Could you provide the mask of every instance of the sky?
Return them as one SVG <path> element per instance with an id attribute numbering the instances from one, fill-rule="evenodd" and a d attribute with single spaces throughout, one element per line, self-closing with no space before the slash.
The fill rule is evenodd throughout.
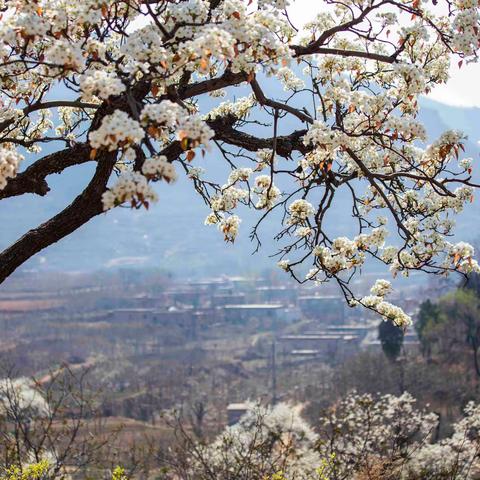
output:
<path id="1" fill-rule="evenodd" d="M 457 62 L 453 61 L 450 73 L 451 77 L 448 84 L 437 86 L 427 97 L 431 99 L 448 105 L 462 107 L 480 107 L 480 64 L 464 64 L 459 68 Z M 320 10 L 323 2 L 318 0 L 292 0 L 292 6 L 289 10 L 289 15 L 292 21 L 295 26 L 301 26 L 312 19 Z"/>

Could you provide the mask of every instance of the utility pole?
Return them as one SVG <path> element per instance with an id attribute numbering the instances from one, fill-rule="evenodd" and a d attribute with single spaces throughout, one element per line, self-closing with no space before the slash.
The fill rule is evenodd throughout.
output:
<path id="1" fill-rule="evenodd" d="M 276 347 L 275 338 L 272 343 L 272 405 L 276 405 L 277 401 L 277 387 L 276 366 Z"/>

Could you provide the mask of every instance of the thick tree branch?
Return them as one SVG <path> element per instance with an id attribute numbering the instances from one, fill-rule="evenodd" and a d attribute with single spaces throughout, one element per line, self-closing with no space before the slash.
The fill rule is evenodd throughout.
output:
<path id="1" fill-rule="evenodd" d="M 188 85 L 178 90 L 178 98 L 185 99 L 204 94 L 209 92 L 218 90 L 230 86 L 237 85 L 248 80 L 248 76 L 245 72 L 233 73 L 229 70 L 227 70 L 219 77 Z"/>
<path id="2" fill-rule="evenodd" d="M 296 46 L 292 47 L 295 51 L 297 56 L 302 55 L 316 53 L 319 48 L 327 42 L 335 35 L 340 32 L 344 32 L 361 23 L 366 19 L 369 13 L 378 8 L 383 4 L 391 3 L 388 0 L 377 4 L 372 4 L 363 10 L 358 17 L 355 17 L 348 21 L 335 26 L 322 32 L 320 36 L 305 46 Z"/>
<path id="3" fill-rule="evenodd" d="M 87 143 L 81 143 L 74 146 L 48 155 L 38 160 L 21 173 L 14 178 L 9 180 L 4 190 L 0 190 L 0 200 L 10 197 L 30 193 L 36 194 L 42 196 L 46 195 L 50 189 L 46 181 L 46 177 L 51 174 L 60 173 L 67 168 L 72 166 L 81 164 L 90 161 L 89 154 L 91 149 Z"/>
<path id="4" fill-rule="evenodd" d="M 103 212 L 102 194 L 106 191 L 108 181 L 116 163 L 117 152 L 101 151 L 97 157 L 97 165 L 95 173 L 87 187 L 71 204 L 58 214 L 38 227 L 29 231 L 12 245 L 0 253 L 0 284 L 21 265 L 35 254 L 72 233 L 97 215 Z M 105 116 L 118 109 L 129 111 L 127 95 L 119 95 L 106 102 L 97 110 L 90 127 L 90 131 L 97 129 Z M 79 144 L 76 158 L 73 163 L 68 158 L 71 152 L 67 148 L 58 158 L 54 154 L 44 162 L 54 174 L 59 164 L 73 164 L 85 161 L 86 155 L 91 149 L 85 150 L 85 144 Z M 135 85 L 130 92 L 135 101 L 141 101 L 150 92 L 150 82 L 142 81 Z"/>
<path id="5" fill-rule="evenodd" d="M 0 254 L 0 284 L 22 264 L 37 253 L 75 231 L 95 216 L 103 212 L 101 197 L 106 188 L 107 183 L 116 161 L 116 152 L 111 153 L 104 153 L 99 159 L 95 174 L 86 188 L 71 204 L 58 214 L 38 227 L 29 231 L 12 245 Z"/>
<path id="6" fill-rule="evenodd" d="M 15 178 L 10 180 L 5 188 L 0 191 L 0 200 L 13 196 L 17 196 L 27 193 L 31 193 L 43 196 L 49 192 L 49 188 L 45 178 L 49 175 L 59 173 L 69 167 L 90 161 L 89 155 L 91 150 L 87 143 L 82 143 L 46 156 L 38 160 Z M 234 74 L 227 70 L 222 76 L 208 80 L 188 85 L 181 89 L 177 94 L 178 98 L 186 99 L 228 86 L 237 84 L 247 80 L 247 75 L 243 73 Z M 99 105 L 89 104 L 82 104 L 78 102 L 53 101 L 35 104 L 23 110 L 26 114 L 42 108 L 50 108 L 58 106 L 72 106 L 86 108 L 100 107 Z M 102 106 L 103 110 L 112 111 L 111 102 Z M 145 82 L 139 88 L 145 92 L 148 87 Z M 113 104 L 118 105 L 118 101 Z M 100 117 L 104 117 L 104 112 Z M 182 153 L 180 149 L 178 155 Z"/>
<path id="7" fill-rule="evenodd" d="M 296 58 L 303 55 L 318 54 L 326 54 L 347 57 L 365 58 L 366 59 L 374 60 L 385 63 L 396 63 L 397 53 L 396 51 L 394 55 L 384 55 L 370 52 L 353 50 L 348 50 L 332 48 L 320 47 L 314 48 L 308 47 L 294 47 Z"/>
<path id="8" fill-rule="evenodd" d="M 215 138 L 237 147 L 243 148 L 249 151 L 257 151 L 261 149 L 273 149 L 274 142 L 274 138 L 260 138 L 240 131 L 230 127 L 215 129 L 216 133 Z M 278 136 L 276 139 L 276 153 L 285 158 L 290 158 L 293 151 L 297 151 L 304 154 L 311 149 L 303 144 L 302 137 L 306 134 L 306 130 L 300 130 L 286 136 Z"/>

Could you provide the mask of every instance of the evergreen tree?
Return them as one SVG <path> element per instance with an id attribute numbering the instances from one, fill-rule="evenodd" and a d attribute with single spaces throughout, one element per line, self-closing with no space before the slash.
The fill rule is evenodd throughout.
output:
<path id="1" fill-rule="evenodd" d="M 382 346 L 382 350 L 389 360 L 393 361 L 397 359 L 400 354 L 402 348 L 404 337 L 404 333 L 402 329 L 395 325 L 391 322 L 386 321 L 382 321 L 379 325 L 378 329 L 379 337 Z"/>

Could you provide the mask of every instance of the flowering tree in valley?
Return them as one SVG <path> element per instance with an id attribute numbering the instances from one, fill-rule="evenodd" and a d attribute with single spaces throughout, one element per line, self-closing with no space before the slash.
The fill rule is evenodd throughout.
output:
<path id="1" fill-rule="evenodd" d="M 114 443 L 116 431 L 107 431 L 99 414 L 96 396 L 89 391 L 86 376 L 89 371 L 74 372 L 66 368 L 62 368 L 38 380 L 21 377 L 14 378 L 14 374 L 10 371 L 0 381 L 0 478 L 5 479 L 17 478 L 12 473 L 17 472 L 25 474 L 31 465 L 40 462 L 48 469 L 48 476 L 35 478 L 64 478 L 77 472 L 101 467 L 110 463 L 115 453 Z"/>
<path id="2" fill-rule="evenodd" d="M 377 396 L 351 393 L 324 412 L 316 423 L 315 428 L 302 419 L 301 408 L 283 403 L 268 407 L 253 404 L 237 424 L 227 428 L 207 445 L 193 440 L 184 429 L 180 436 L 183 440 L 180 456 L 175 448 L 170 466 L 171 478 L 211 480 L 217 479 L 326 480 L 369 479 L 415 480 L 476 479 L 480 472 L 480 406 L 470 403 L 466 406 L 462 418 L 452 425 L 452 434 L 438 440 L 438 415 L 416 407 L 415 399 L 409 394 Z"/>
<path id="3" fill-rule="evenodd" d="M 270 408 L 251 403 L 247 412 L 238 423 L 225 429 L 211 444 L 202 444 L 192 441 L 184 429 L 180 437 L 187 440 L 183 447 L 185 453 L 180 455 L 175 450 L 172 471 L 181 479 L 192 478 L 214 480 L 219 478 L 227 480 L 253 480 L 272 479 L 325 480 L 318 474 L 321 468 L 327 466 L 314 447 L 318 437 L 310 426 L 300 417 L 300 409 L 283 403 Z M 274 476 L 281 471 L 282 475 Z"/>
<path id="4" fill-rule="evenodd" d="M 455 226 L 452 217 L 474 198 L 471 161 L 462 157 L 464 138 L 462 132 L 448 131 L 427 145 L 425 127 L 417 120 L 419 95 L 448 80 L 449 64 L 476 61 L 480 36 L 478 3 L 471 0 L 373 0 L 323 1 L 321 12 L 300 30 L 289 21 L 288 10 L 295 7 L 295 0 L 85 0 L 77 3 L 64 0 L 0 0 L 0 200 L 25 194 L 48 195 L 48 176 L 87 162 L 95 163 L 95 172 L 81 194 L 56 216 L 28 232 L 0 254 L 0 281 L 41 250 L 67 236 L 94 217 L 116 207 L 148 208 L 157 198 L 153 182 L 173 182 L 178 174 L 186 175 L 211 210 L 204 223 L 217 226 L 227 242 L 234 242 L 241 224 L 237 209 L 241 204 L 260 212 L 251 238 L 259 244 L 258 226 L 275 211 L 279 211 L 279 266 L 300 281 L 337 282 L 350 304 L 362 304 L 403 327 L 411 322 L 407 314 L 385 300 L 392 286 L 382 279 L 372 287 L 372 295 L 357 299 L 349 282 L 368 259 L 388 265 L 393 275 L 419 270 L 435 274 L 478 271 L 471 245 L 447 241 Z M 352 202 L 347 213 L 356 220 L 357 236 L 333 238 L 325 220 L 345 191 Z M 213 172 L 202 172 L 197 163 L 206 150 L 222 160 L 231 173 L 219 182 Z M 269 98 L 267 82 L 279 82 L 285 89 L 284 99 Z M 204 112 L 202 96 L 228 97 Z M 43 145 L 55 145 L 54 153 L 41 155 Z M 27 153 L 35 159 L 25 168 L 20 167 Z M 294 128 L 284 134 L 286 118 Z M 250 93 L 238 99 L 237 89 Z M 270 134 L 258 136 L 260 126 Z"/>

